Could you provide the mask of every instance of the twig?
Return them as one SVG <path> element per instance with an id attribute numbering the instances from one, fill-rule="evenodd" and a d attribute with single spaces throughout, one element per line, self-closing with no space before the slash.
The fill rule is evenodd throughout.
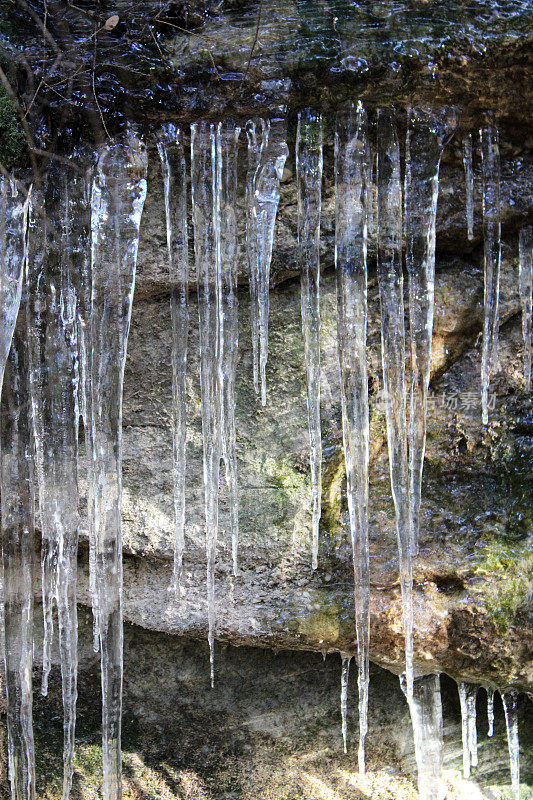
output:
<path id="1" fill-rule="evenodd" d="M 100 105 L 97 97 L 95 83 L 96 56 L 96 51 L 97 37 L 96 35 L 97 31 L 95 31 L 94 42 L 94 55 L 93 59 L 92 80 L 92 88 L 93 94 L 95 101 L 99 114 L 101 122 L 107 137 L 110 138 L 110 135 L 106 125 Z"/>
<path id="2" fill-rule="evenodd" d="M 241 80 L 241 87 L 244 82 L 248 74 L 256 45 L 258 40 L 260 27 L 263 8 L 263 0 L 260 0 L 259 4 L 257 20 L 254 37 L 250 51 L 245 71 Z"/>

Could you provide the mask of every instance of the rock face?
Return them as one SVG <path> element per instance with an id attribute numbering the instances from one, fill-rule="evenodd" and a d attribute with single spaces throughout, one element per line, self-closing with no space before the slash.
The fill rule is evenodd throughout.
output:
<path id="1" fill-rule="evenodd" d="M 488 431 L 482 432 L 480 413 L 480 341 L 483 288 L 480 193 L 476 194 L 476 238 L 466 243 L 463 177 L 457 137 L 448 146 L 443 160 L 438 215 L 436 311 L 421 532 L 421 552 L 414 569 L 415 655 L 418 672 L 440 671 L 472 681 L 529 690 L 533 687 L 531 597 L 532 552 L 533 407 L 522 391 L 522 354 L 517 275 L 517 231 L 531 212 L 532 158 L 529 149 L 511 139 L 502 140 L 504 241 L 500 306 L 500 368 L 492 383 L 493 408 Z M 263 409 L 253 393 L 250 322 L 244 250 L 239 253 L 240 346 L 236 390 L 237 447 L 240 494 L 240 572 L 232 578 L 225 484 L 221 480 L 221 513 L 217 568 L 217 636 L 220 641 L 280 648 L 355 652 L 353 577 L 347 525 L 337 352 L 331 140 L 326 145 L 322 237 L 322 429 L 324 441 L 323 511 L 318 571 L 311 571 L 310 542 L 311 512 L 304 360 L 296 260 L 296 204 L 293 160 L 288 162 L 276 230 L 272 274 L 267 406 Z M 170 592 L 173 520 L 170 418 L 171 408 L 170 324 L 162 184 L 156 153 L 151 153 L 151 171 L 144 215 L 124 392 L 124 611 L 126 620 L 153 630 L 204 638 L 207 627 L 197 313 L 191 275 L 191 325 L 187 379 L 189 415 L 185 574 L 182 599 L 177 604 Z M 371 660 L 399 673 L 403 667 L 403 634 L 394 513 L 390 491 L 384 416 L 379 398 L 381 363 L 377 285 L 371 263 L 369 295 L 369 363 L 371 410 Z M 82 553 L 80 599 L 88 603 L 86 555 Z"/>
<path id="2" fill-rule="evenodd" d="M 95 48 L 93 15 L 70 3 L 58 26 L 62 3 L 50 4 L 50 27 L 60 46 L 79 43 L 59 65 L 52 94 L 41 80 L 39 99 L 54 121 L 63 110 L 62 70 L 73 76 L 71 105 L 80 118 L 81 138 L 100 138 L 130 118 L 141 126 L 150 142 L 162 121 L 171 118 L 185 124 L 202 116 L 265 114 L 286 105 L 291 151 L 283 184 L 273 257 L 267 406 L 262 408 L 253 394 L 250 329 L 244 252 L 239 253 L 240 344 L 236 408 L 241 523 L 240 574 L 231 578 L 226 489 L 221 485 L 221 526 L 217 570 L 218 640 L 277 648 L 354 651 L 352 569 L 347 529 L 336 338 L 332 150 L 333 111 L 361 96 L 371 108 L 381 104 L 442 103 L 459 108 L 459 130 L 446 149 L 442 164 L 438 213 L 436 310 L 420 554 L 415 567 L 415 652 L 418 671 L 444 671 L 471 681 L 533 689 L 532 555 L 533 405 L 522 391 L 516 232 L 533 218 L 533 158 L 529 122 L 531 103 L 530 10 L 524 2 L 448 2 L 442 7 L 416 0 L 368 3 L 267 0 L 250 6 L 238 0 L 134 4 L 121 0 L 112 8 L 120 22 L 108 30 L 102 17 Z M 206 634 L 205 576 L 197 319 L 193 293 L 187 382 L 189 423 L 186 551 L 183 597 L 177 605 L 169 593 L 173 522 L 170 411 L 171 398 L 170 321 L 162 182 L 156 154 L 152 147 L 148 197 L 144 212 L 124 399 L 124 611 L 127 620 L 148 629 L 203 638 Z M 295 113 L 304 103 L 322 107 L 327 118 L 322 229 L 322 426 L 324 441 L 323 513 L 318 571 L 310 569 L 310 494 L 303 352 L 296 257 L 296 209 L 294 155 Z M 484 111 L 494 109 L 501 132 L 503 253 L 501 300 L 500 367 L 492 383 L 494 405 L 488 430 L 481 429 L 479 386 L 483 283 L 479 180 L 476 184 L 476 226 L 474 242 L 467 242 L 460 146 L 462 132 L 479 126 Z M 390 492 L 383 411 L 379 402 L 380 375 L 379 306 L 375 276 L 375 231 L 370 240 L 369 359 L 371 410 L 371 659 L 394 671 L 402 671 L 403 634 L 393 509 Z M 23 87 L 22 48 L 31 64 L 43 61 L 42 37 L 25 18 L 16 36 L 8 26 L 0 47 L 11 80 Z M 82 548 L 80 559 L 80 601 L 87 604 L 87 551 Z M 26 104 L 41 109 L 30 91 Z"/>

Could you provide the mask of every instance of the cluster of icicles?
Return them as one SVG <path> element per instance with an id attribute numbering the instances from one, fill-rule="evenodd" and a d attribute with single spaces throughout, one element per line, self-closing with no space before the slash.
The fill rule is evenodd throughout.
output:
<path id="1" fill-rule="evenodd" d="M 42 692 L 47 693 L 55 604 L 57 609 L 64 709 L 64 800 L 70 796 L 73 772 L 77 668 L 76 574 L 78 537 L 78 433 L 82 419 L 88 476 L 89 553 L 95 648 L 101 655 L 103 718 L 103 797 L 108 800 L 121 797 L 122 612 L 121 467 L 122 388 L 141 218 L 146 192 L 147 156 L 134 130 L 100 148 L 96 160 L 84 149 L 75 150 L 69 163 L 51 167 L 43 188 L 24 194 L 14 181 L 2 180 L 0 217 L 1 375 L 5 372 L 1 448 L 3 616 L 10 780 L 13 800 L 31 800 L 36 796 L 32 723 L 34 486 L 39 504 L 44 627 Z M 440 155 L 456 124 L 452 112 L 416 109 L 409 110 L 403 182 L 396 115 L 388 108 L 369 115 L 360 103 L 338 115 L 335 137 L 336 260 L 338 296 L 338 336 L 350 533 L 353 549 L 359 684 L 359 769 L 364 773 L 369 681 L 369 600 L 368 499 L 369 420 L 366 351 L 367 303 L 367 235 L 370 224 L 378 231 L 378 277 L 381 302 L 383 369 L 392 492 L 395 506 L 406 647 L 404 686 L 412 717 L 421 798 L 441 798 L 442 724 L 439 675 L 413 676 L 412 566 L 417 549 L 433 319 L 436 212 Z M 201 409 L 203 434 L 208 616 L 212 680 L 215 627 L 215 561 L 218 526 L 219 469 L 223 459 L 230 500 L 233 566 L 237 573 L 238 498 L 235 444 L 234 392 L 237 349 L 237 174 L 240 128 L 234 121 L 191 125 L 191 195 L 200 336 Z M 182 131 L 168 124 L 157 139 L 163 168 L 171 293 L 175 534 L 174 584 L 179 596 L 185 537 L 186 373 L 189 281 L 187 171 Z M 319 252 L 323 131 L 321 114 L 310 109 L 300 112 L 297 135 L 298 242 L 311 452 L 312 502 L 312 564 L 317 566 L 321 487 Z M 281 181 L 288 151 L 284 118 L 250 120 L 245 127 L 248 143 L 246 191 L 246 246 L 250 284 L 255 388 L 265 405 L 270 264 Z M 485 264 L 485 308 L 482 361 L 483 421 L 487 421 L 489 379 L 497 342 L 500 253 L 499 153 L 496 128 L 490 121 L 481 130 Z M 523 308 L 526 389 L 531 383 L 532 229 L 520 235 L 520 291 Z M 466 775 L 476 762 L 475 687 L 460 685 Z M 517 693 L 502 695 L 508 729 L 514 795 L 518 797 Z M 464 139 L 469 232 L 473 223 L 472 139 Z M 406 253 L 409 305 L 409 341 L 404 328 L 402 247 Z M 342 669 L 343 734 L 345 738 L 349 659 Z M 410 384 L 406 391 L 406 346 L 411 350 Z"/>

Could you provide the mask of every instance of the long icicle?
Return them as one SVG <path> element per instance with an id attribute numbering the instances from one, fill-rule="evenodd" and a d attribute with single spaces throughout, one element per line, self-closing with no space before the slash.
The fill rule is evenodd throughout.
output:
<path id="1" fill-rule="evenodd" d="M 217 236 L 219 315 L 219 370 L 222 454 L 224 460 L 226 481 L 228 489 L 231 532 L 233 573 L 237 576 L 238 560 L 238 537 L 239 533 L 235 414 L 235 377 L 238 349 L 238 305 L 236 292 L 237 280 L 237 159 L 240 128 L 231 120 L 218 123 L 216 133 L 216 184 L 218 221 L 216 226 Z"/>
<path id="2" fill-rule="evenodd" d="M 488 728 L 488 736 L 491 737 L 493 736 L 494 728 L 494 689 L 491 687 L 487 687 L 487 706 Z"/>
<path id="3" fill-rule="evenodd" d="M 12 800 L 35 800 L 35 769 L 32 712 L 33 620 L 34 503 L 31 464 L 32 446 L 26 335 L 22 327 L 14 334 L 20 305 L 26 306 L 27 291 L 22 298 L 24 269 L 26 262 L 26 240 L 28 204 L 19 194 L 14 183 L 2 177 L 0 181 L 0 295 L 1 299 L 0 352 L 0 390 L 6 383 L 2 396 L 1 425 L 1 470 L 2 590 L 2 630 L 5 685 L 7 708 L 8 758 Z"/>
<path id="4" fill-rule="evenodd" d="M 484 310 L 481 375 L 482 393 L 482 423 L 486 426 L 488 422 L 489 393 L 491 374 L 497 358 L 499 318 L 498 313 L 501 254 L 500 189 L 500 160 L 497 130 L 491 121 L 480 130 L 482 159 L 483 217 L 484 252 Z"/>
<path id="5" fill-rule="evenodd" d="M 405 638 L 406 687 L 408 700 L 412 699 L 413 681 L 413 623 L 411 534 L 408 465 L 405 372 L 405 343 L 402 256 L 402 194 L 400 172 L 400 151 L 394 112 L 389 109 L 379 109 L 377 131 L 378 143 L 378 277 L 381 307 L 382 357 L 391 485 L 395 509 Z"/>
<path id="6" fill-rule="evenodd" d="M 321 513 L 322 471 L 322 451 L 320 409 L 320 228 L 322 173 L 323 162 L 322 143 L 323 135 L 321 114 L 311 109 L 306 109 L 299 113 L 296 152 L 296 160 L 298 203 L 298 254 L 301 283 L 301 307 L 307 381 L 307 400 L 310 443 L 310 457 L 312 500 L 312 568 L 316 569 L 318 565 L 319 526 Z"/>
<path id="7" fill-rule="evenodd" d="M 221 446 L 220 427 L 220 397 L 218 364 L 219 348 L 218 312 L 217 238 L 215 230 L 216 206 L 216 134 L 214 124 L 203 121 L 191 125 L 191 176 L 195 258 L 197 282 L 200 343 L 201 410 L 202 422 L 207 572 L 208 638 L 210 653 L 211 684 L 214 685 L 215 593 L 215 568 L 218 531 L 218 499 Z"/>
<path id="8" fill-rule="evenodd" d="M 466 205 L 467 235 L 469 241 L 472 241 L 474 237 L 474 184 L 473 161 L 472 133 L 464 134 L 462 141 L 463 160 L 465 179 Z"/>
<path id="9" fill-rule="evenodd" d="M 338 349 L 340 367 L 344 450 L 347 480 L 347 491 L 353 559 L 357 641 L 358 647 L 359 733 L 359 772 L 365 773 L 364 741 L 367 731 L 369 670 L 370 596 L 368 532 L 368 482 L 369 436 L 368 387 L 366 352 L 367 322 L 367 222 L 368 213 L 367 192 L 369 178 L 370 150 L 367 135 L 367 120 L 363 105 L 359 103 L 357 108 L 338 116 L 335 137 L 335 177 L 337 305 Z"/>
<path id="10" fill-rule="evenodd" d="M 248 150 L 247 203 L 247 247 L 250 278 L 252 333 L 254 352 L 254 384 L 261 395 L 262 406 L 266 406 L 266 368 L 268 357 L 268 335 L 270 271 L 275 224 L 280 197 L 280 184 L 288 152 L 285 120 L 280 117 L 269 120 L 252 120 L 247 123 Z M 256 129 L 260 124 L 261 132 Z"/>
<path id="11" fill-rule="evenodd" d="M 74 369 L 73 380 L 76 390 L 73 407 L 76 453 L 78 449 L 80 408 L 81 392 L 80 337 L 80 294 L 83 288 L 85 276 L 90 268 L 91 254 L 91 216 L 90 195 L 95 154 L 93 148 L 77 147 L 72 152 L 75 168 L 67 172 L 63 169 L 64 194 L 62 236 L 62 254 L 63 274 L 69 277 L 65 283 L 65 302 L 63 306 L 63 318 L 70 320 L 74 313 L 77 353 L 73 353 Z M 57 604 L 62 685 L 64 742 L 63 747 L 64 776 L 63 781 L 63 800 L 67 800 L 72 788 L 74 761 L 77 693 L 78 646 L 77 619 L 77 531 L 72 527 L 69 534 L 61 543 L 58 556 L 58 580 L 56 600 Z M 73 307 L 74 299 L 78 307 Z M 68 406 L 72 402 L 69 395 Z"/>
<path id="12" fill-rule="evenodd" d="M 6 368 L 2 404 L 1 452 L 2 456 L 1 486 L 2 498 L 2 550 L 4 601 L 5 669 L 7 709 L 8 753 L 12 800 L 36 800 L 34 743 L 32 715 L 33 617 L 34 508 L 33 481 L 31 460 L 33 444 L 32 440 L 28 372 L 28 359 L 26 338 L 22 326 L 15 332 Z M 26 306 L 26 298 L 22 298 L 22 306 Z"/>
<path id="13" fill-rule="evenodd" d="M 26 238 L 29 204 L 31 192 L 25 200 L 17 189 L 15 182 L 0 175 L 0 300 L 1 318 L 0 331 L 0 393 L 2 388 L 4 372 L 12 340 L 21 300 L 23 278 L 26 259 Z"/>
<path id="14" fill-rule="evenodd" d="M 533 225 L 521 230 L 519 234 L 519 290 L 522 312 L 522 329 L 524 344 L 524 388 L 527 393 L 531 392 L 532 335 L 532 312 L 533 290 Z"/>
<path id="15" fill-rule="evenodd" d="M 79 375 L 78 394 L 78 413 L 83 422 L 83 436 L 87 474 L 87 506 L 89 549 L 89 587 L 91 599 L 93 619 L 93 648 L 95 653 L 99 652 L 100 646 L 98 618 L 98 594 L 96 586 L 96 540 L 94 494 L 93 451 L 91 410 L 92 406 L 92 241 L 91 247 L 80 249 L 77 253 L 78 268 L 74 271 L 76 280 Z M 92 193 L 95 153 L 93 152 L 88 166 L 83 176 L 86 184 L 85 204 L 91 217 L 90 224 L 92 226 Z M 74 215 L 73 220 L 79 219 L 81 215 Z"/>
<path id="16" fill-rule="evenodd" d="M 121 796 L 121 727 L 123 648 L 122 605 L 122 547 L 121 524 L 122 476 L 122 394 L 124 370 L 133 296 L 140 221 L 146 193 L 147 158 L 142 144 L 130 131 L 125 141 L 107 143 L 101 150 L 92 191 L 92 236 L 91 409 L 92 467 L 94 502 L 96 588 L 101 657 L 103 722 L 103 800 L 118 800 Z"/>
<path id="17" fill-rule="evenodd" d="M 411 108 L 408 113 L 408 124 L 406 140 L 404 199 L 405 208 L 406 262 L 409 280 L 409 303 L 411 367 L 409 434 L 409 489 L 411 508 L 411 548 L 413 557 L 418 551 L 422 479 L 426 438 L 427 395 L 429 387 L 434 308 L 436 217 L 439 182 L 439 166 L 446 134 L 453 130 L 451 116 L 448 111 L 440 112 L 423 108 Z"/>
<path id="18" fill-rule="evenodd" d="M 0 176 L 0 307 L 1 311 L 0 324 L 0 396 L 3 383 L 4 372 L 12 340 L 21 300 L 24 271 L 27 255 L 26 251 L 28 212 L 31 195 L 31 187 L 25 201 L 19 192 L 15 182 L 4 176 Z M 4 652 L 3 614 L 0 613 L 0 653 Z M 4 660 L 1 656 L 0 671 L 0 680 L 3 679 Z M 0 602 L 1 598 L 1 579 L 0 581 Z"/>
<path id="19" fill-rule="evenodd" d="M 47 614 L 51 615 L 52 598 L 57 602 L 64 715 L 64 768 L 63 799 L 69 799 L 72 784 L 77 690 L 77 609 L 76 600 L 78 525 L 78 419 L 77 400 L 78 378 L 78 352 L 75 278 L 81 252 L 89 250 L 89 215 L 86 200 L 86 177 L 75 170 L 52 169 L 46 180 L 44 210 L 46 217 L 43 224 L 37 217 L 30 227 L 28 276 L 29 280 L 28 332 L 32 410 L 43 546 L 43 604 L 48 603 Z M 51 625 L 45 631 L 43 650 L 43 693 L 50 666 Z"/>
<path id="20" fill-rule="evenodd" d="M 347 718 L 348 704 L 347 706 L 348 696 L 349 670 L 352 656 L 341 653 L 342 666 L 341 667 L 341 692 L 340 699 L 341 717 L 343 744 L 343 750 L 346 755 L 347 752 Z"/>
<path id="21" fill-rule="evenodd" d="M 476 767 L 478 762 L 477 749 L 476 703 L 478 688 L 475 684 L 461 682 L 458 687 L 460 700 L 462 723 L 463 767 L 464 778 L 469 778 L 472 765 Z"/>
<path id="22" fill-rule="evenodd" d="M 186 399 L 186 373 L 189 319 L 188 302 L 189 269 L 187 217 L 187 179 L 185 158 L 181 131 L 169 122 L 161 132 L 157 146 L 163 168 L 169 272 L 171 292 L 172 348 L 171 352 L 173 403 L 172 413 L 173 439 L 174 521 L 174 590 L 179 598 L 181 588 L 182 569 L 185 544 L 185 497 L 187 420 Z"/>
<path id="23" fill-rule="evenodd" d="M 511 780 L 513 796 L 514 800 L 519 800 L 520 792 L 519 734 L 518 729 L 518 694 L 515 690 L 501 693 L 505 716 L 510 764 Z"/>
<path id="24" fill-rule="evenodd" d="M 409 704 L 410 713 L 413 731 L 418 777 L 418 789 L 420 800 L 444 800 L 446 793 L 446 787 L 442 779 L 443 753 L 443 731 L 442 708 L 440 684 L 440 674 L 429 674 L 414 679 L 412 700 Z M 401 675 L 401 683 L 402 689 L 406 694 L 405 676 Z"/>
<path id="25" fill-rule="evenodd" d="M 255 394 L 260 395 L 259 360 L 259 273 L 257 223 L 254 200 L 256 176 L 261 162 L 261 153 L 267 148 L 269 127 L 265 119 L 251 119 L 246 124 L 248 164 L 246 178 L 246 246 L 249 280 L 250 304 L 250 312 L 252 336 L 253 370 L 253 382 Z"/>

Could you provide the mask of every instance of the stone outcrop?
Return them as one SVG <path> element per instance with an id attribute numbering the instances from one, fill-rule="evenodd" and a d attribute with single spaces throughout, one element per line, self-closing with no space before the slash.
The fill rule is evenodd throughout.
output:
<path id="1" fill-rule="evenodd" d="M 237 381 L 237 426 L 241 519 L 240 574 L 231 578 L 225 486 L 221 486 L 221 528 L 217 572 L 218 637 L 221 641 L 278 648 L 354 651 L 352 572 L 347 531 L 336 346 L 332 150 L 333 111 L 361 96 L 370 107 L 394 102 L 402 112 L 410 102 L 456 105 L 460 128 L 446 149 L 442 167 L 438 214 L 436 312 L 420 556 L 415 567 L 415 644 L 418 671 L 442 671 L 477 682 L 532 690 L 533 637 L 531 595 L 532 552 L 533 408 L 521 385 L 521 340 L 517 283 L 517 230 L 532 219 L 531 60 L 531 13 L 524 4 L 458 3 L 409 2 L 362 4 L 265 0 L 260 4 L 203 2 L 137 3 L 121 0 L 112 7 L 120 22 L 108 31 L 102 18 L 72 4 L 60 20 L 61 3 L 49 3 L 49 31 L 70 57 L 57 64 L 57 87 L 72 74 L 74 134 L 95 141 L 133 119 L 152 145 L 155 129 L 168 118 L 187 124 L 203 116 L 265 114 L 286 106 L 291 154 L 284 177 L 273 259 L 267 407 L 262 409 L 254 396 L 251 378 L 251 347 L 244 253 L 240 252 L 240 347 Z M 206 634 L 197 323 L 192 295 L 188 398 L 189 422 L 185 593 L 177 605 L 169 592 L 172 549 L 172 512 L 170 323 L 162 183 L 154 147 L 145 209 L 124 395 L 124 472 L 125 618 L 145 628 L 203 638 Z M 322 238 L 322 418 L 325 454 L 323 508 L 318 572 L 310 569 L 310 497 L 302 335 L 299 314 L 294 166 L 295 111 L 310 102 L 322 108 L 327 117 Z M 460 146 L 461 132 L 478 127 L 486 110 L 494 110 L 501 133 L 503 249 L 500 366 L 492 385 L 495 406 L 487 432 L 482 432 L 479 407 L 480 335 L 483 291 L 480 189 L 476 183 L 476 236 L 467 242 Z M 379 312 L 372 235 L 370 243 L 369 360 L 371 408 L 371 659 L 397 672 L 402 670 L 403 638 L 393 508 L 390 494 L 383 411 L 379 405 L 380 371 Z M 26 104 L 45 109 L 52 123 L 64 114 L 64 95 L 41 84 L 38 103 L 24 84 L 24 65 L 39 65 L 44 57 L 41 33 L 26 16 L 11 27 L 0 14 L 3 35 L 0 54 L 11 82 L 27 92 Z M 82 542 L 80 557 L 80 601 L 87 604 L 87 551 Z M 52 145 L 43 128 L 42 146 Z"/>
<path id="2" fill-rule="evenodd" d="M 416 667 L 421 672 L 439 670 L 477 682 L 531 689 L 533 637 L 531 618 L 531 505 L 533 442 L 533 407 L 522 391 L 522 346 L 517 288 L 517 231 L 530 214 L 531 154 L 512 140 L 502 140 L 504 238 L 501 295 L 500 368 L 492 384 L 494 406 L 488 431 L 483 432 L 480 417 L 479 382 L 483 282 L 478 190 L 475 241 L 466 243 L 463 178 L 457 139 L 448 144 L 442 170 L 438 218 L 436 309 L 420 555 L 414 573 Z M 322 253 L 322 420 L 324 443 L 323 515 L 317 573 L 310 566 L 310 493 L 304 367 L 296 260 L 294 165 L 288 161 L 277 224 L 272 277 L 267 407 L 263 409 L 253 394 L 249 313 L 244 252 L 240 250 L 240 342 L 237 378 L 237 445 L 240 493 L 240 573 L 232 579 L 225 484 L 221 484 L 221 526 L 217 570 L 217 636 L 220 641 L 277 648 L 354 651 L 353 579 L 347 526 L 336 340 L 332 163 L 326 151 Z M 186 552 L 183 595 L 177 604 L 170 592 L 173 517 L 170 421 L 171 405 L 170 329 L 162 185 L 156 154 L 152 152 L 149 193 L 145 208 L 124 394 L 124 611 L 126 619 L 145 628 L 200 638 L 206 637 L 205 567 L 197 315 L 191 274 L 191 325 L 187 381 L 189 418 Z M 403 670 L 403 632 L 394 515 L 390 489 L 383 409 L 380 404 L 380 361 L 379 304 L 374 266 L 371 262 L 369 297 L 369 364 L 371 411 L 371 659 L 396 672 Z M 87 603 L 87 557 L 82 552 L 80 599 Z"/>

